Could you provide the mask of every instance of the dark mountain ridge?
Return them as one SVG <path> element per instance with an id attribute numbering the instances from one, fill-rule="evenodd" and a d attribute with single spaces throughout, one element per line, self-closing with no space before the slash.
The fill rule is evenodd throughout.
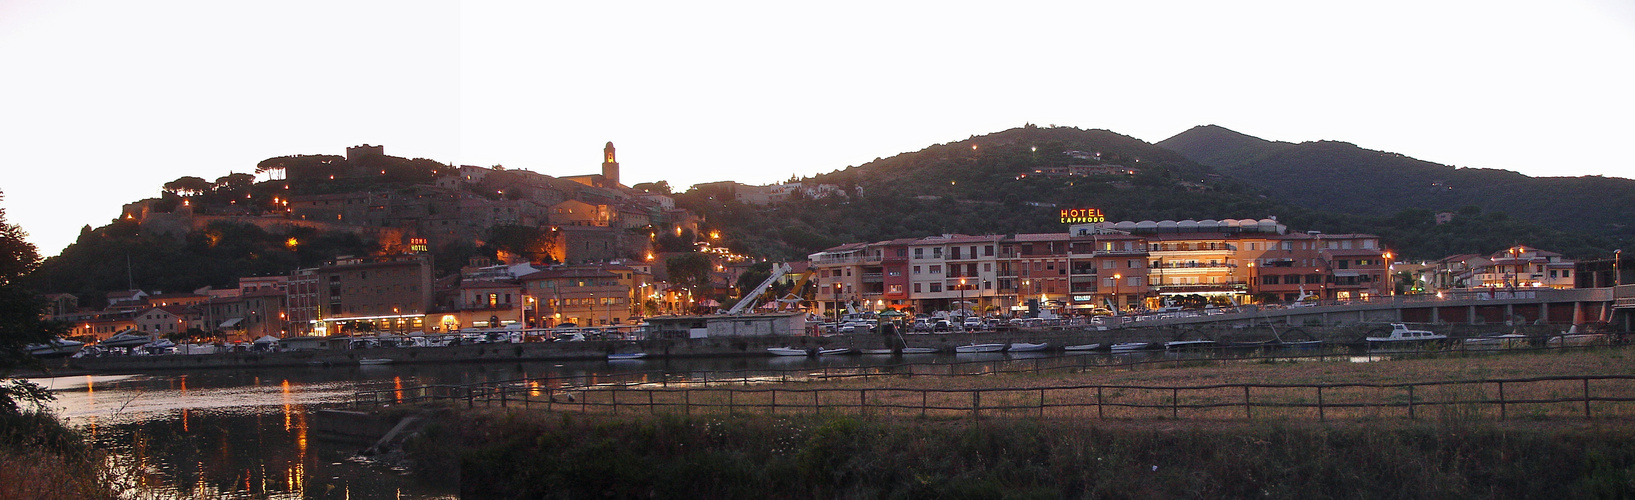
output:
<path id="1" fill-rule="evenodd" d="M 1635 227 L 1628 222 L 1635 213 L 1635 180 L 1598 176 L 1566 177 L 1532 177 L 1504 169 L 1460 168 L 1419 160 L 1400 154 L 1365 149 L 1342 141 L 1315 141 L 1296 144 L 1263 140 L 1213 125 L 1197 127 L 1157 143 L 1201 164 L 1211 166 L 1224 174 L 1274 193 L 1278 198 L 1310 209 L 1384 217 L 1410 209 L 1452 213 L 1467 206 L 1569 231 L 1625 239 L 1635 236 Z"/>

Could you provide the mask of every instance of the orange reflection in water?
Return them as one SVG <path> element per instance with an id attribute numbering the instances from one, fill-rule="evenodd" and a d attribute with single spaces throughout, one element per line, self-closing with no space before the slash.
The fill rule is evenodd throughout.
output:
<path id="1" fill-rule="evenodd" d="M 291 418 L 293 399 L 290 382 L 286 379 L 281 382 L 281 396 L 283 403 L 284 429 L 287 433 L 291 428 Z"/>
<path id="2" fill-rule="evenodd" d="M 182 422 L 183 432 L 185 433 L 189 432 L 189 425 L 190 409 L 186 408 L 181 409 L 182 418 Z"/>
<path id="3" fill-rule="evenodd" d="M 400 404 L 403 402 L 403 394 L 402 390 L 403 388 L 402 381 L 400 376 L 394 376 L 394 393 L 396 402 Z"/>

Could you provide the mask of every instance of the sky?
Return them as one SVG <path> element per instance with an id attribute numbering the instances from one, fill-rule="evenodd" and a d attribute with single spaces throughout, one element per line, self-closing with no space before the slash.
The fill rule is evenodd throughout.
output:
<path id="1" fill-rule="evenodd" d="M 182 176 L 215 177 L 252 170 L 261 159 L 292 154 L 342 154 L 349 145 L 384 145 L 387 155 L 569 175 L 599 172 L 603 143 L 615 143 L 625 184 L 665 180 L 677 188 L 725 179 L 760 185 L 841 169 L 875 159 L 1029 124 L 1106 129 L 1153 143 L 1206 123 L 1278 141 L 1339 140 L 1448 165 L 1515 170 L 1532 176 L 1635 176 L 1635 163 L 1625 151 L 1635 134 L 1635 6 L 1629 0 L 1272 2 L 1268 1 L 800 2 L 208 1 L 0 0 L 0 205 L 45 256 L 61 252 L 86 224 L 97 228 L 119 216 L 122 204 L 158 195 L 161 185 Z"/>

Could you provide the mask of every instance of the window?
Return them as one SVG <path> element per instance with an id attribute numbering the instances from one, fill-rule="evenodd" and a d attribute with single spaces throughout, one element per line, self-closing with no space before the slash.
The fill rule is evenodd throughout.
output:
<path id="1" fill-rule="evenodd" d="M 930 265 L 928 271 L 929 274 L 942 274 L 942 265 Z"/>
<path id="2" fill-rule="evenodd" d="M 990 272 L 993 270 L 992 267 L 992 263 L 984 263 L 983 266 L 983 271 L 986 272 Z"/>
<path id="3" fill-rule="evenodd" d="M 1571 276 L 1571 270 L 1562 270 L 1561 273 L 1561 277 L 1566 278 L 1570 278 Z"/>
<path id="4" fill-rule="evenodd" d="M 921 266 L 912 266 L 912 268 L 911 272 L 913 275 L 917 275 L 921 274 Z"/>
<path id="5" fill-rule="evenodd" d="M 921 283 L 913 283 L 913 292 L 916 293 L 921 293 L 922 291 Z"/>
<path id="6" fill-rule="evenodd" d="M 962 251 L 961 247 L 954 246 L 950 250 L 950 259 L 956 260 L 961 259 Z"/>
<path id="7" fill-rule="evenodd" d="M 943 258 L 943 247 L 934 247 L 932 250 L 932 258 L 939 259 Z"/>
<path id="8" fill-rule="evenodd" d="M 990 256 L 990 257 L 994 255 L 994 245 L 988 245 L 984 247 L 984 256 Z"/>
<path id="9" fill-rule="evenodd" d="M 891 284 L 888 289 L 888 293 L 902 293 L 902 285 L 898 284 Z"/>
<path id="10" fill-rule="evenodd" d="M 1275 285 L 1279 284 L 1279 275 L 1267 275 L 1262 277 L 1263 285 Z"/>
<path id="11" fill-rule="evenodd" d="M 986 289 L 992 289 L 992 282 L 984 280 L 983 283 L 983 288 Z"/>
<path id="12" fill-rule="evenodd" d="M 942 291 L 942 287 L 941 283 L 931 283 L 929 286 L 929 291 L 932 293 L 937 293 Z"/>
<path id="13" fill-rule="evenodd" d="M 1103 265 L 1103 269 L 1114 269 L 1116 264 L 1114 260 L 1109 259 L 1102 261 Z"/>
<path id="14" fill-rule="evenodd" d="M 924 248 L 914 248 L 914 259 L 920 259 L 924 258 Z"/>

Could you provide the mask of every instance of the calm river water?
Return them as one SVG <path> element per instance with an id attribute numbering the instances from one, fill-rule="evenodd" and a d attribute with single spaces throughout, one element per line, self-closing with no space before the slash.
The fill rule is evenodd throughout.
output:
<path id="1" fill-rule="evenodd" d="M 316 499 L 455 498 L 458 492 L 419 484 L 403 472 L 357 457 L 358 445 L 329 442 L 308 436 L 308 420 L 314 410 L 349 407 L 354 391 L 401 388 L 432 384 L 460 384 L 552 376 L 583 377 L 591 383 L 600 375 L 639 371 L 661 371 L 698 376 L 705 372 L 857 367 L 894 363 L 888 356 L 834 356 L 814 358 L 768 357 L 708 359 L 416 365 L 393 365 L 164 372 L 132 375 L 96 375 L 34 379 L 58 395 L 52 407 L 72 424 L 88 430 L 98 446 L 111 451 L 116 466 L 129 471 L 130 496 L 169 498 L 312 498 Z M 1021 353 L 954 357 L 950 354 L 907 356 L 906 362 L 930 364 L 1056 358 L 1062 354 Z M 1120 357 L 1167 357 L 1162 351 Z"/>

